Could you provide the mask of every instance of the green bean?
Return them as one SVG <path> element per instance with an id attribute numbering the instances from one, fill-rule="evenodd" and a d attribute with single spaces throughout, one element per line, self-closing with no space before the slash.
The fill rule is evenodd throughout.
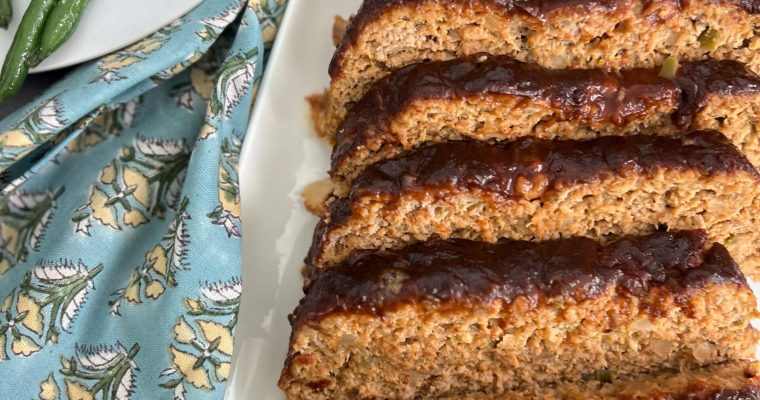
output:
<path id="1" fill-rule="evenodd" d="M 53 7 L 58 2 L 55 0 L 33 0 L 23 16 L 10 48 L 6 56 L 0 75 L 0 102 L 15 94 L 21 86 L 29 70 L 29 60 L 38 49 L 40 37 L 48 15 Z"/>
<path id="2" fill-rule="evenodd" d="M 0 0 L 0 28 L 7 29 L 12 19 L 13 14 L 12 9 L 11 0 Z"/>
<path id="3" fill-rule="evenodd" d="M 58 0 L 58 4 L 52 10 L 44 29 L 41 37 L 39 50 L 32 60 L 32 67 L 36 66 L 61 46 L 74 32 L 90 0 Z"/>

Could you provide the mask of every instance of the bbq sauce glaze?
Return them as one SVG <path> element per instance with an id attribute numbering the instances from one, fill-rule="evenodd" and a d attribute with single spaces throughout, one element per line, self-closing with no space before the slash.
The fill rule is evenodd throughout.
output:
<path id="1" fill-rule="evenodd" d="M 363 198 L 380 198 L 390 203 L 404 196 L 434 196 L 442 198 L 462 192 L 480 193 L 492 201 L 533 200 L 570 186 L 597 182 L 617 176 L 650 175 L 661 169 L 676 171 L 693 170 L 702 175 L 731 174 L 743 171 L 760 179 L 760 174 L 749 161 L 727 138 L 717 131 L 704 130 L 673 137 L 647 135 L 605 136 L 586 141 L 570 140 L 554 140 L 526 137 L 509 142 L 491 143 L 466 140 L 433 144 L 393 158 L 380 161 L 368 166 L 352 183 L 348 195 L 334 200 L 328 207 L 327 217 L 321 219 L 315 230 L 311 247 L 305 261 L 307 276 L 313 277 L 319 274 L 314 265 L 320 253 L 327 233 L 348 221 Z"/>
<path id="2" fill-rule="evenodd" d="M 558 114 L 558 119 L 563 121 L 602 122 L 620 126 L 642 118 L 654 108 L 670 109 L 674 125 L 680 129 L 687 129 L 710 95 L 729 96 L 760 92 L 760 77 L 738 62 L 730 60 L 710 60 L 686 62 L 680 66 L 673 80 L 658 76 L 659 69 L 633 69 L 615 73 L 597 69 L 582 70 L 549 69 L 534 64 L 519 62 L 506 57 L 478 54 L 455 60 L 415 64 L 402 68 L 377 82 L 363 99 L 356 104 L 338 131 L 335 150 L 332 157 L 333 171 L 358 148 L 365 146 L 377 130 L 415 101 L 433 99 L 457 99 L 489 94 L 515 96 L 550 105 Z"/>
<path id="3" fill-rule="evenodd" d="M 626 237 L 604 246 L 589 238 L 579 237 L 538 242 L 505 240 L 494 243 L 457 239 L 445 240 L 435 239 L 394 250 L 376 251 L 367 250 L 355 252 L 341 264 L 321 272 L 290 319 L 294 325 L 319 321 L 323 316 L 334 313 L 354 313 L 380 315 L 395 309 L 400 305 L 425 303 L 440 307 L 469 307 L 486 305 L 500 299 L 509 304 L 519 296 L 525 297 L 534 307 L 543 298 L 566 297 L 581 301 L 595 298 L 607 292 L 610 287 L 621 293 L 641 297 L 660 286 L 677 295 L 712 284 L 731 284 L 747 288 L 746 280 L 726 249 L 720 244 L 709 244 L 704 230 L 663 232 L 637 237 Z M 656 314 L 657 306 L 650 311 Z"/>

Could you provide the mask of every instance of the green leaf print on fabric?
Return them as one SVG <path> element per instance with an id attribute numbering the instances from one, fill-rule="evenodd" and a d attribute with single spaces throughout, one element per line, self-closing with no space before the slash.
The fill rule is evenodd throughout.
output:
<path id="1" fill-rule="evenodd" d="M 171 225 L 159 244 L 145 254 L 144 263 L 133 271 L 126 286 L 117 290 L 112 294 L 114 298 L 109 303 L 111 314 L 120 316 L 121 300 L 134 304 L 142 303 L 144 299 L 158 299 L 169 288 L 173 288 L 177 286 L 175 275 L 178 271 L 188 269 L 189 265 L 187 261 L 187 247 L 190 243 L 190 239 L 185 222 L 191 218 L 186 211 L 189 200 L 184 198 Z"/>
<path id="2" fill-rule="evenodd" d="M 148 59 L 149 55 L 159 50 L 171 39 L 171 35 L 179 29 L 184 20 L 180 19 L 124 49 L 108 55 L 100 59 L 97 64 L 100 74 L 91 79 L 90 83 L 102 82 L 109 83 L 116 81 L 127 79 L 127 76 L 120 71 Z"/>
<path id="3" fill-rule="evenodd" d="M 5 297 L 0 312 L 4 313 L 4 320 L 0 319 L 0 359 L 6 359 L 8 354 L 4 345 L 10 341 L 12 355 L 28 356 L 40 350 L 46 343 L 56 343 L 61 332 L 70 332 L 73 322 L 86 302 L 88 294 L 94 287 L 93 279 L 103 270 L 101 264 L 89 270 L 84 264 L 63 260 L 56 262 L 44 262 L 37 265 L 32 272 L 26 273 L 20 286 Z"/>
<path id="4" fill-rule="evenodd" d="M 76 225 L 76 232 L 89 237 L 93 219 L 103 225 L 120 231 L 124 226 L 137 227 L 148 222 L 151 215 L 162 219 L 167 209 L 176 209 L 189 160 L 190 152 L 184 140 L 166 140 L 138 138 L 132 146 L 123 147 L 119 156 L 102 169 L 97 183 L 92 186 L 89 202 L 79 207 L 71 219 Z"/>
<path id="5" fill-rule="evenodd" d="M 56 199 L 64 192 L 65 188 L 61 187 L 53 191 L 45 192 L 30 192 L 18 190 L 7 196 L 0 196 L 0 275 L 4 274 L 19 262 L 26 261 L 29 255 L 38 249 L 39 243 L 45 232 L 56 205 Z"/>
<path id="6" fill-rule="evenodd" d="M 212 41 L 216 40 L 226 27 L 232 23 L 236 19 L 243 4 L 242 0 L 237 2 L 237 3 L 231 6 L 218 15 L 201 20 L 201 24 L 203 25 L 203 29 L 196 34 L 205 41 Z"/>
<path id="7" fill-rule="evenodd" d="M 223 398 L 230 378 L 234 336 L 240 303 L 241 281 L 240 198 L 238 167 L 243 138 L 269 46 L 284 9 L 283 0 L 204 0 L 185 17 L 138 42 L 75 69 L 33 103 L 0 124 L 0 370 L 1 398 L 56 400 L 170 399 L 207 400 Z"/>
<path id="8" fill-rule="evenodd" d="M 63 129 L 67 122 L 63 115 L 63 111 L 58 98 L 53 98 L 43 102 L 26 115 L 19 121 L 0 134 L 0 173 L 6 169 L 15 162 L 21 159 Z"/>
<path id="9" fill-rule="evenodd" d="M 174 343 L 168 347 L 172 358 L 172 366 L 163 370 L 160 376 L 166 380 L 160 386 L 174 391 L 175 398 L 185 399 L 186 385 L 199 389 L 213 389 L 215 382 L 225 382 L 229 377 L 233 344 L 233 332 L 236 325 L 242 286 L 240 280 L 236 278 L 229 281 L 207 284 L 201 287 L 202 298 L 186 298 L 187 316 L 181 316 L 173 327 Z"/>
<path id="10" fill-rule="evenodd" d="M 134 391 L 138 364 L 134 361 L 140 350 L 140 346 L 136 343 L 128 350 L 119 342 L 112 346 L 101 345 L 92 347 L 76 345 L 74 357 L 60 357 L 61 368 L 58 372 L 62 375 L 66 394 L 69 400 L 74 399 L 93 400 L 97 398 L 104 400 L 129 400 Z M 49 377 L 43 384 L 47 384 L 49 389 L 52 385 L 49 380 L 58 387 L 56 380 Z"/>
<path id="11" fill-rule="evenodd" d="M 213 224 L 222 226 L 226 230 L 228 237 L 240 237 L 240 195 L 238 173 L 240 152 L 242 143 L 239 137 L 234 136 L 230 139 L 223 139 L 221 148 L 222 152 L 219 164 L 218 187 L 218 193 L 219 205 L 211 212 L 207 216 L 212 219 Z"/>
<path id="12" fill-rule="evenodd" d="M 136 115 L 139 111 L 141 107 L 141 98 L 138 97 L 125 103 L 119 104 L 108 108 L 99 113 L 93 120 L 86 124 L 78 136 L 67 145 L 66 150 L 72 153 L 79 153 L 104 141 L 118 136 L 123 129 L 131 127 L 135 120 Z"/>

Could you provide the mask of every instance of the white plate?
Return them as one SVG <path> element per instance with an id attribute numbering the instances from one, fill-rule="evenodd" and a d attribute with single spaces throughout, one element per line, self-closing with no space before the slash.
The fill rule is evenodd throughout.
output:
<path id="1" fill-rule="evenodd" d="M 290 0 L 255 106 L 242 153 L 240 178 L 241 184 L 243 235 L 243 294 L 237 329 L 231 381 L 227 393 L 228 400 L 256 399 L 263 400 L 285 398 L 276 385 L 286 354 L 290 330 L 287 318 L 302 295 L 301 269 L 317 219 L 304 209 L 300 195 L 306 185 L 327 176 L 330 149 L 327 143 L 316 136 L 310 121 L 305 97 L 323 90 L 329 82 L 327 69 L 334 50 L 331 40 L 332 21 L 335 15 L 348 16 L 359 8 L 360 0 L 319 0 L 319 7 L 314 7 L 314 0 Z"/>
<path id="2" fill-rule="evenodd" d="M 32 72 L 41 72 L 66 67 L 98 57 L 126 46 L 156 31 L 180 17 L 202 2 L 202 0 L 91 0 L 75 32 L 69 40 Z M 0 63 L 4 59 L 23 14 L 31 0 L 12 0 L 14 15 L 11 25 L 7 31 L 0 30 Z"/>

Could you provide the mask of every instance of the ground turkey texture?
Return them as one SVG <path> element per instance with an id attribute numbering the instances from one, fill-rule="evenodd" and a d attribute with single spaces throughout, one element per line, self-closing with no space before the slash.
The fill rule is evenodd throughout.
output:
<path id="1" fill-rule="evenodd" d="M 720 1 L 702 0 L 680 1 L 615 0 L 549 1 L 517 0 L 366 0 L 347 28 L 330 67 L 331 82 L 327 95 L 326 114 L 318 125 L 321 132 L 334 132 L 354 103 L 361 99 L 371 84 L 396 69 L 416 62 L 448 60 L 482 52 L 505 56 L 551 68 L 587 69 L 592 68 L 653 68 L 663 64 L 668 57 L 686 61 L 710 58 L 740 61 L 756 72 L 760 71 L 760 3 L 756 0 L 732 0 Z"/>
<path id="2" fill-rule="evenodd" d="M 583 140 L 605 135 L 651 134 L 673 136 L 693 130 L 712 129 L 720 130 L 756 165 L 760 165 L 760 77 L 735 60 L 707 60 L 681 63 L 670 78 L 662 77 L 659 69 L 638 69 L 610 72 L 601 69 L 583 70 L 550 69 L 513 60 L 507 57 L 481 54 L 454 60 L 413 64 L 396 71 L 377 82 L 347 116 L 337 133 L 330 175 L 339 183 L 353 180 L 367 165 L 431 143 L 467 139 L 484 141 L 509 140 L 526 136 Z"/>
<path id="3" fill-rule="evenodd" d="M 711 243 L 705 231 L 673 231 L 620 239 L 606 245 L 581 237 L 541 242 L 503 240 L 495 243 L 459 239 L 426 241 L 397 250 L 356 252 L 343 263 L 322 273 L 315 281 L 292 316 L 293 333 L 280 385 L 292 399 L 402 399 L 456 397 L 472 394 L 492 396 L 513 391 L 537 394 L 549 386 L 591 380 L 612 381 L 659 369 L 689 370 L 712 364 L 752 359 L 759 336 L 748 324 L 756 316 L 755 299 L 741 271 L 724 246 Z"/>
<path id="4" fill-rule="evenodd" d="M 524 138 L 502 144 L 462 141 L 435 144 L 396 158 L 381 161 L 369 167 L 349 187 L 336 190 L 342 197 L 334 198 L 315 230 L 312 246 L 306 260 L 307 282 L 325 268 L 337 264 L 355 250 L 396 248 L 433 237 L 474 239 L 494 242 L 499 239 L 542 240 L 574 236 L 586 236 L 602 241 L 628 234 L 641 234 L 663 229 L 706 229 L 712 240 L 725 244 L 747 274 L 755 275 L 760 259 L 760 248 L 754 244 L 760 242 L 760 177 L 749 161 L 717 131 L 701 131 L 674 138 L 644 135 L 628 136 L 607 136 L 585 141 Z"/>

